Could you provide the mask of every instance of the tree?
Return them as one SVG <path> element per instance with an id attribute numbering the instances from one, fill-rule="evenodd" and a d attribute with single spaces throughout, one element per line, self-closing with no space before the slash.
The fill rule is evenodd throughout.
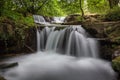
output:
<path id="1" fill-rule="evenodd" d="M 59 3 L 61 7 L 62 10 L 63 8 L 63 10 L 66 14 L 70 14 L 79 13 L 81 12 L 80 8 L 83 4 L 82 1 L 84 0 L 60 0 Z"/>
<path id="2" fill-rule="evenodd" d="M 5 2 L 5 0 L 0 0 L 0 16 L 1 16 L 4 8 Z"/>
<path id="3" fill-rule="evenodd" d="M 36 14 L 46 3 L 50 0 L 15 0 L 13 1 L 17 8 L 17 10 L 20 10 L 26 13 L 27 12 L 34 14 Z"/>
<path id="4" fill-rule="evenodd" d="M 109 4 L 107 0 L 87 0 L 88 6 L 88 10 L 92 13 L 105 13 L 109 8 Z"/>
<path id="5" fill-rule="evenodd" d="M 116 6 L 118 6 L 119 0 L 107 0 L 109 1 L 109 5 L 111 9 Z"/>
<path id="6" fill-rule="evenodd" d="M 82 0 L 79 0 L 81 13 L 82 13 L 82 18 L 84 18 L 84 11 L 82 7 Z"/>

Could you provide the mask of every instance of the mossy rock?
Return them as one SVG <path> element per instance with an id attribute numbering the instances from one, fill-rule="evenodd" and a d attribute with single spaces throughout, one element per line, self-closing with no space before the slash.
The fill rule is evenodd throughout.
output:
<path id="1" fill-rule="evenodd" d="M 64 21 L 65 23 L 69 23 L 72 22 L 70 23 L 78 21 L 82 21 L 82 16 L 79 14 L 70 14 L 72 15 L 68 15 L 65 19 Z"/>
<path id="2" fill-rule="evenodd" d="M 114 70 L 120 73 L 120 56 L 112 60 L 112 66 Z"/>
<path id="3" fill-rule="evenodd" d="M 5 79 L 1 76 L 0 75 L 0 80 L 7 80 Z"/>

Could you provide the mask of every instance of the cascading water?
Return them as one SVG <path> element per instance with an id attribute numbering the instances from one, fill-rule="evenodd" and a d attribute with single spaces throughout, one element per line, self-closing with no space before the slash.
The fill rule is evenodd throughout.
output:
<path id="1" fill-rule="evenodd" d="M 38 33 L 38 29 L 37 32 L 37 36 L 39 36 L 37 40 L 38 41 L 38 45 L 37 43 L 38 47 L 40 44 L 40 46 L 38 50 L 43 50 L 47 51 L 52 50 L 53 52 L 53 50 L 62 54 L 71 55 L 73 55 L 79 57 L 98 57 L 97 41 L 93 38 L 88 37 L 88 36 L 84 29 L 79 25 L 75 26 L 76 25 L 72 26 L 71 26 L 59 31 L 57 30 L 53 30 L 56 28 L 52 27 L 54 28 L 49 28 L 47 27 L 43 29 L 40 33 L 39 35 Z M 38 40 L 40 38 L 41 39 L 43 40 Z M 42 42 L 39 42 L 40 41 Z M 43 46 L 45 47 L 42 47 Z"/>
<path id="2" fill-rule="evenodd" d="M 37 54 L 33 54 L 23 57 L 22 58 L 17 60 L 16 59 L 12 60 L 18 61 L 19 65 L 19 66 L 16 67 L 6 71 L 2 73 L 4 77 L 8 80 L 115 80 L 115 73 L 112 69 L 109 62 L 98 59 L 98 52 L 97 41 L 93 38 L 89 37 L 88 33 L 79 25 L 75 26 L 70 26 L 64 29 L 59 30 L 55 30 L 55 27 L 49 28 L 50 27 L 46 27 L 42 30 L 41 31 L 37 30 Z"/>
<path id="3" fill-rule="evenodd" d="M 36 23 L 41 24 L 50 25 L 50 23 L 46 22 L 43 16 L 37 15 L 33 15 L 34 21 Z"/>
<path id="4" fill-rule="evenodd" d="M 53 19 L 52 23 L 63 23 L 65 18 L 66 17 L 53 17 Z"/>

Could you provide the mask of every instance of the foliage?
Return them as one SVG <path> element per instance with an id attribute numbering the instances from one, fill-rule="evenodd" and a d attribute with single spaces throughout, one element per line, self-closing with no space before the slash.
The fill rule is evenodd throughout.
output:
<path id="1" fill-rule="evenodd" d="M 119 7 L 118 6 L 120 0 L 108 0 L 109 4 L 109 5 L 111 9 L 115 7 Z"/>
<path id="2" fill-rule="evenodd" d="M 80 0 L 59 0 L 59 4 L 60 6 L 66 14 L 69 14 L 80 13 Z M 83 2 L 83 0 L 82 0 L 82 4 Z"/>
<path id="3" fill-rule="evenodd" d="M 4 10 L 4 15 L 2 16 L 12 20 L 16 23 L 26 24 L 24 25 L 28 26 L 34 26 L 34 20 L 32 15 L 29 15 L 25 17 L 20 13 L 14 11 Z"/>
<path id="4" fill-rule="evenodd" d="M 12 0 L 14 5 L 15 5 L 16 10 L 22 13 L 22 11 L 25 13 L 30 12 L 28 13 L 33 13 L 33 14 L 38 12 L 44 5 L 45 4 L 49 1 L 47 0 Z"/>
<path id="5" fill-rule="evenodd" d="M 39 10 L 38 14 L 46 16 L 58 16 L 65 15 L 64 12 L 59 5 L 58 1 L 56 0 L 50 0 L 52 1 L 48 1 L 48 3 L 42 8 L 40 9 L 42 10 Z"/>
<path id="6" fill-rule="evenodd" d="M 4 15 L 2 15 L 10 19 L 15 21 L 19 20 L 23 17 L 22 14 L 19 13 L 15 11 L 5 10 L 4 11 Z"/>
<path id="7" fill-rule="evenodd" d="M 2 15 L 2 11 L 4 7 L 5 1 L 6 0 L 0 0 L 0 17 Z"/>
<path id="8" fill-rule="evenodd" d="M 28 16 L 23 18 L 23 23 L 24 23 L 28 26 L 30 27 L 35 26 L 33 18 L 33 16 Z"/>
<path id="9" fill-rule="evenodd" d="M 120 72 L 120 57 L 118 57 L 113 60 L 112 61 L 112 65 L 115 70 L 119 72 Z"/>
<path id="10" fill-rule="evenodd" d="M 12 12 L 17 12 L 23 15 L 23 16 L 27 16 L 29 13 L 32 14 L 37 14 L 49 16 L 61 16 L 71 14 L 77 13 L 81 13 L 82 12 L 83 14 L 83 11 L 81 11 L 82 7 L 85 11 L 85 8 L 83 8 L 87 6 L 88 9 L 86 9 L 90 12 L 104 13 L 108 10 L 110 6 L 109 4 L 110 2 L 108 2 L 113 0 L 6 0 L 8 1 L 4 0 L 1 0 L 0 3 L 1 7 L 0 8 L 0 15 L 3 14 L 3 16 L 5 11 L 6 13 L 8 9 L 10 12 L 14 11 Z M 113 3 L 116 1 L 114 1 L 112 2 L 111 3 L 115 4 Z M 115 0 L 117 1 L 119 0 Z"/>
<path id="11" fill-rule="evenodd" d="M 107 1 L 105 0 L 88 0 L 88 8 L 90 12 L 95 13 L 104 13 L 109 9 L 109 5 Z"/>
<path id="12" fill-rule="evenodd" d="M 106 13 L 105 18 L 106 20 L 111 21 L 115 21 L 120 20 L 120 7 L 113 7 L 115 8 L 111 9 Z"/>

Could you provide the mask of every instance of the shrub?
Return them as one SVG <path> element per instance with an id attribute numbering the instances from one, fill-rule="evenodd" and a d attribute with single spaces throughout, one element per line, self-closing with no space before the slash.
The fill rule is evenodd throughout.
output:
<path id="1" fill-rule="evenodd" d="M 114 7 L 114 8 L 108 11 L 105 15 L 105 20 L 112 21 L 116 21 L 120 20 L 120 7 Z"/>
<path id="2" fill-rule="evenodd" d="M 113 69 L 120 73 L 120 57 L 118 57 L 113 60 L 112 61 L 112 65 Z"/>
<path id="3" fill-rule="evenodd" d="M 26 17 L 23 16 L 24 15 L 18 12 L 15 11 L 10 11 L 10 10 L 4 10 L 4 15 L 0 18 L 0 21 L 2 19 L 3 20 L 5 16 L 5 18 L 12 20 L 13 22 L 15 22 L 15 23 L 21 23 L 21 24 L 24 24 L 28 26 L 34 26 L 34 20 L 32 15 L 27 15 Z M 2 18 L 3 18 L 3 19 Z"/>
<path id="4" fill-rule="evenodd" d="M 26 16 L 28 17 L 24 17 L 23 22 L 24 23 L 28 25 L 29 26 L 34 26 L 34 21 L 33 16 Z"/>
<path id="5" fill-rule="evenodd" d="M 23 18 L 22 14 L 21 14 L 17 12 L 8 10 L 5 10 L 3 11 L 4 15 L 2 15 L 10 19 L 15 21 L 19 20 Z"/>

